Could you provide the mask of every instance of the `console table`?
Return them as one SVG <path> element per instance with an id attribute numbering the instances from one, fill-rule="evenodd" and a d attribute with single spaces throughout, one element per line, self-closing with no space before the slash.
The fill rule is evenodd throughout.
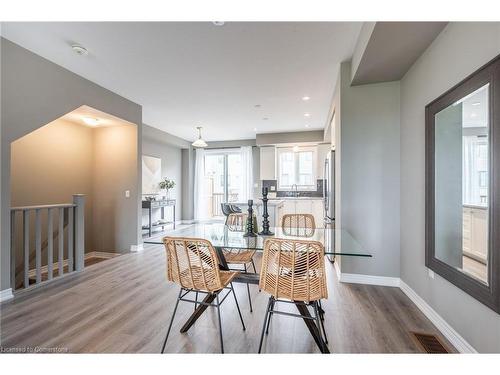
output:
<path id="1" fill-rule="evenodd" d="M 142 203 L 142 208 L 148 210 L 148 227 L 142 227 L 143 230 L 148 230 L 149 236 L 150 238 L 152 234 L 152 229 L 155 227 L 162 227 L 162 231 L 165 225 L 172 224 L 175 231 L 175 217 L 176 199 L 168 199 L 166 200 L 151 200 L 153 201 L 143 200 Z M 155 224 L 152 223 L 152 213 L 154 209 L 161 209 L 161 219 L 163 220 L 165 217 L 165 207 L 169 206 L 173 207 L 172 221 L 163 222 Z"/>

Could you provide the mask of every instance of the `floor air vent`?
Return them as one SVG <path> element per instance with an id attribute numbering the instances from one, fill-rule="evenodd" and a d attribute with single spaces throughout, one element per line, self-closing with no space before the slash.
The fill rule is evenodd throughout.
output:
<path id="1" fill-rule="evenodd" d="M 436 354 L 449 353 L 449 352 L 439 339 L 435 335 L 419 333 L 415 332 L 411 332 L 417 342 L 426 353 Z"/>

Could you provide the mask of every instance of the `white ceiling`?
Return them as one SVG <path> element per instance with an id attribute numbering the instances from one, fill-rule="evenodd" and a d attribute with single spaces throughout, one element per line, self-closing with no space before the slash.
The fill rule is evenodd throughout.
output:
<path id="1" fill-rule="evenodd" d="M 84 105 L 66 114 L 58 119 L 69 121 L 77 124 L 94 128 L 116 126 L 131 125 L 131 123 L 106 113 L 93 108 L 86 105 Z M 84 120 L 85 118 L 98 119 L 98 125 L 92 125 L 86 124 Z"/>
<path id="2" fill-rule="evenodd" d="M 218 27 L 209 22 L 189 23 L 170 23 L 166 22 L 148 23 L 119 23 L 97 22 L 93 23 L 2 23 L 2 36 L 94 82 L 143 106 L 143 122 L 188 140 L 196 139 L 196 126 L 203 126 L 203 136 L 207 141 L 255 138 L 256 128 L 258 133 L 307 130 L 306 123 L 313 129 L 323 128 L 326 123 L 340 62 L 350 60 L 362 23 L 280 23 L 276 22 L 260 23 L 227 22 L 224 26 Z M 88 56 L 79 56 L 69 46 L 76 42 L 90 50 Z M 312 97 L 306 103 L 301 99 L 305 95 Z M 309 119 L 304 117 L 305 112 L 312 114 Z"/>
<path id="3" fill-rule="evenodd" d="M 489 112 L 488 108 L 489 92 L 489 85 L 487 85 L 482 87 L 466 97 L 462 102 L 463 107 L 462 112 L 462 121 L 463 127 L 488 127 L 488 122 Z"/>

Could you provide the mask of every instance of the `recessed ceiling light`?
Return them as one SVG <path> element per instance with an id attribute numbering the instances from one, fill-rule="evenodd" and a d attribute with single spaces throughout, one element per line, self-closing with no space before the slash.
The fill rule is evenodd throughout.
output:
<path id="1" fill-rule="evenodd" d="M 307 101 L 311 99 L 310 98 L 309 96 L 303 96 L 302 99 L 303 101 Z"/>
<path id="2" fill-rule="evenodd" d="M 253 131 L 256 132 L 257 130 L 257 128 L 254 128 Z"/>
<path id="3" fill-rule="evenodd" d="M 308 113 L 304 113 L 304 117 L 310 117 L 310 114 Z"/>
<path id="4" fill-rule="evenodd" d="M 268 117 L 264 117 L 264 118 L 261 119 L 265 121 L 269 119 Z"/>
<path id="5" fill-rule="evenodd" d="M 256 108 L 260 108 L 261 106 L 261 104 L 255 104 L 254 107 Z"/>
<path id="6" fill-rule="evenodd" d="M 306 124 L 305 127 L 308 128 L 311 126 L 308 124 Z"/>
<path id="7" fill-rule="evenodd" d="M 477 106 L 481 104 L 480 102 L 476 102 L 472 103 L 473 106 Z"/>
<path id="8" fill-rule="evenodd" d="M 88 55 L 88 50 L 86 48 L 82 46 L 77 44 L 74 44 L 70 46 L 72 47 L 73 51 L 80 55 Z"/>
<path id="9" fill-rule="evenodd" d="M 223 21 L 213 21 L 213 24 L 216 26 L 224 26 L 225 22 Z"/>
<path id="10" fill-rule="evenodd" d="M 95 118 L 87 117 L 85 117 L 82 119 L 84 123 L 90 126 L 97 126 L 99 123 L 99 119 Z"/>

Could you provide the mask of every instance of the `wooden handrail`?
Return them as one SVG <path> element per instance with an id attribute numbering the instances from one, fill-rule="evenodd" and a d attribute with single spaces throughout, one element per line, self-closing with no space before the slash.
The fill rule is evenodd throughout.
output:
<path id="1" fill-rule="evenodd" d="M 64 203 L 60 204 L 44 205 L 28 206 L 24 206 L 12 207 L 11 210 L 12 211 L 33 210 L 38 209 L 59 208 L 65 208 L 76 207 L 76 204 L 70 203 Z"/>

